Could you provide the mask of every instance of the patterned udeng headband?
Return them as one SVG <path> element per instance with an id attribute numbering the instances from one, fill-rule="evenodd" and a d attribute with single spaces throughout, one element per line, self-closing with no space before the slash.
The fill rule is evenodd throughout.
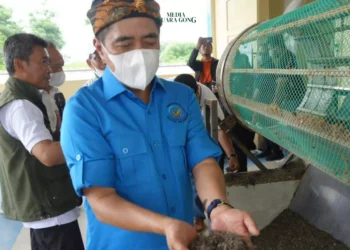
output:
<path id="1" fill-rule="evenodd" d="M 116 22 L 129 17 L 149 17 L 155 20 L 158 26 L 162 26 L 162 22 L 160 14 L 160 6 L 156 1 L 152 0 L 110 0 L 98 1 L 98 0 L 93 2 L 91 9 L 88 11 L 87 15 L 93 27 L 95 35 L 99 33 L 103 29 L 109 25 Z"/>

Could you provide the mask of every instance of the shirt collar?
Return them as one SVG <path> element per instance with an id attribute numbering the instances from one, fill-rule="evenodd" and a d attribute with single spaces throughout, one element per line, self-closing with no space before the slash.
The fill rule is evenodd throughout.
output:
<path id="1" fill-rule="evenodd" d="M 107 66 L 102 77 L 104 93 L 106 100 L 109 100 L 118 95 L 124 92 L 130 91 L 122 84 L 122 83 L 118 81 L 109 68 Z M 157 87 L 159 86 L 164 90 L 166 90 L 164 83 L 156 76 L 155 75 L 154 81 L 154 85 L 152 91 Z"/>

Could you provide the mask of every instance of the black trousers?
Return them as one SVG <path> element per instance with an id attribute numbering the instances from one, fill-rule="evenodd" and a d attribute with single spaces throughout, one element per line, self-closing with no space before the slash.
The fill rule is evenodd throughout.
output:
<path id="1" fill-rule="evenodd" d="M 232 129 L 231 134 L 231 135 L 237 139 L 249 150 L 255 150 L 256 148 L 255 144 L 254 143 L 254 139 L 255 133 L 240 125 L 241 124 L 236 124 L 236 126 Z M 237 172 L 247 172 L 247 169 L 248 159 L 244 152 L 237 146 L 233 144 L 238 160 L 240 167 Z"/>
<path id="2" fill-rule="evenodd" d="M 31 250 L 84 250 L 84 246 L 79 226 L 77 221 L 75 221 L 70 223 L 58 226 L 48 228 L 40 229 L 30 229 L 31 245 Z"/>
<path id="3" fill-rule="evenodd" d="M 264 151 L 271 153 L 277 154 L 282 153 L 282 151 L 279 145 L 265 138 L 264 139 L 264 147 L 265 147 Z"/>
<path id="4" fill-rule="evenodd" d="M 236 153 L 239 164 L 240 168 L 239 166 L 238 172 L 247 172 L 247 169 L 248 159 L 246 155 L 238 146 L 234 145 L 233 146 L 234 148 Z"/>

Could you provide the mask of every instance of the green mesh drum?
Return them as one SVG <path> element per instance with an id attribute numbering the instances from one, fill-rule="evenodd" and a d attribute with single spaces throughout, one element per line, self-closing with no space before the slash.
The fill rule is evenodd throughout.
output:
<path id="1" fill-rule="evenodd" d="M 298 156 L 310 162 L 342 182 L 350 184 L 350 4 L 350 0 L 319 0 L 295 11 L 269 21 L 255 25 L 249 28 L 228 45 L 219 63 L 217 74 L 219 93 L 226 109 L 251 129 L 282 146 Z"/>

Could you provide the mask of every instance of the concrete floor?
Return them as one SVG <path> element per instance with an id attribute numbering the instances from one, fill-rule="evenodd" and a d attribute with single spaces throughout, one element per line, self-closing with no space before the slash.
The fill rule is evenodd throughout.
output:
<path id="1" fill-rule="evenodd" d="M 30 237 L 29 229 L 23 227 L 21 223 L 13 221 L 5 220 L 0 214 L 0 250 L 25 250 L 30 249 Z M 80 207 L 81 216 L 79 218 L 79 223 L 81 230 L 84 242 L 85 244 L 86 236 L 86 215 L 84 211 L 83 207 Z M 266 167 L 272 169 L 278 167 L 277 162 L 267 162 L 263 161 Z M 259 169 L 249 160 L 248 167 L 249 171 L 255 171 Z"/>

